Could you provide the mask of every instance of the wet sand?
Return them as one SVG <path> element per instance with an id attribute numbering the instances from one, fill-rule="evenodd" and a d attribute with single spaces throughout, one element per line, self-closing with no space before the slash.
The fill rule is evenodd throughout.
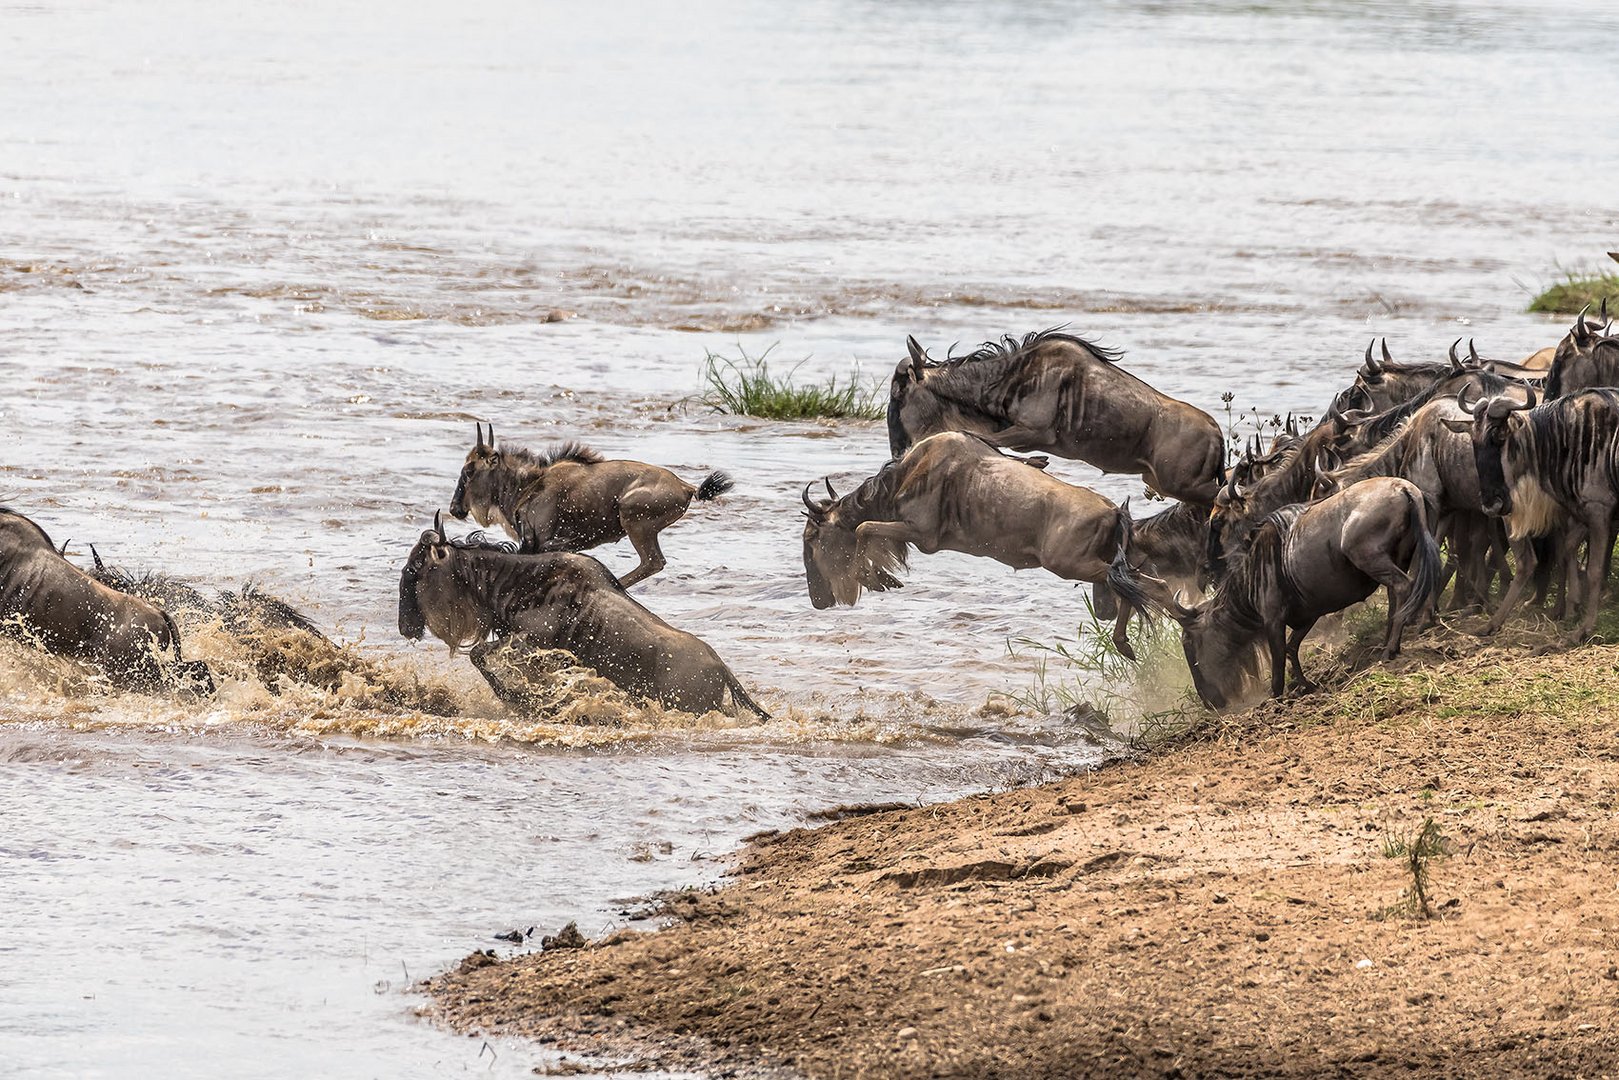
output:
<path id="1" fill-rule="evenodd" d="M 1536 658 L 1534 635 L 1482 650 L 1464 634 L 1433 632 L 1392 669 L 1370 668 L 1333 691 L 1227 718 L 1197 740 L 1062 782 L 916 809 L 879 812 L 756 840 L 718 891 L 683 894 L 665 906 L 670 925 L 654 933 L 620 933 L 587 948 L 469 964 L 427 982 L 433 1014 L 457 1029 L 539 1037 L 556 1046 L 654 1063 L 821 1077 L 966 1077 L 1398 1075 L 1416 1076 L 1611 1075 L 1619 1066 L 1619 834 L 1611 813 L 1619 790 L 1619 647 L 1599 646 Z M 1411 869 L 1387 848 L 1433 820 L 1446 855 L 1428 861 L 1430 918 L 1409 911 Z"/>

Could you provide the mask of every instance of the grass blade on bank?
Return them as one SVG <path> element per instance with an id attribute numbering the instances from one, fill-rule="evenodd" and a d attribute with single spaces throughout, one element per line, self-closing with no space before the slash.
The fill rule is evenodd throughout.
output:
<path id="1" fill-rule="evenodd" d="M 877 420 L 886 413 L 875 386 L 862 387 L 856 371 L 842 386 L 836 376 L 830 376 L 823 384 L 795 385 L 794 376 L 803 361 L 779 375 L 772 373 L 767 359 L 775 344 L 756 357 L 751 357 L 739 345 L 736 359 L 707 351 L 702 375 L 707 388 L 701 397 L 703 403 L 720 412 L 770 419 L 793 420 L 824 418 Z"/>

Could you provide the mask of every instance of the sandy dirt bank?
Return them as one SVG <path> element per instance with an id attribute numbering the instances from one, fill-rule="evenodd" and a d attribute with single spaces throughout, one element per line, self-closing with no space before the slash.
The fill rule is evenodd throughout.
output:
<path id="1" fill-rule="evenodd" d="M 1448 660 L 1443 644 L 1397 671 L 1367 670 L 1336 691 L 1226 719 L 1209 739 L 1055 784 L 919 809 L 875 813 L 757 840 L 725 888 L 672 901 L 663 931 L 621 934 L 589 947 L 472 964 L 429 981 L 434 1013 L 458 1029 L 526 1035 L 580 1051 L 635 1052 L 643 1062 L 758 1070 L 762 1065 L 812 1077 L 1341 1076 L 1619 1076 L 1619 648 L 1599 646 L 1542 658 L 1499 646 Z M 1432 917 L 1411 913 L 1412 860 L 1392 853 L 1432 819 L 1446 854 L 1427 861 Z"/>

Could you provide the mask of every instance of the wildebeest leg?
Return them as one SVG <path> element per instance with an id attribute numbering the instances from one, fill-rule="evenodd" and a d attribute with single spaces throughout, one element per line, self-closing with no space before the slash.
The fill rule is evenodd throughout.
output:
<path id="1" fill-rule="evenodd" d="M 1487 527 L 1490 545 L 1488 554 L 1493 575 L 1499 578 L 1503 592 L 1509 587 L 1513 579 L 1513 573 L 1508 561 L 1509 544 L 1504 521 L 1499 518 L 1487 518 Z M 1491 581 L 1491 575 L 1487 573 L 1484 582 L 1483 595 L 1480 601 L 1487 606 Z"/>
<path id="2" fill-rule="evenodd" d="M 1490 635 L 1499 631 L 1518 604 L 1528 584 L 1535 579 L 1539 561 L 1536 550 L 1535 538 L 1526 538 L 1512 543 L 1512 553 L 1517 567 L 1516 572 L 1496 612 L 1480 635 Z"/>
<path id="3" fill-rule="evenodd" d="M 1285 626 L 1267 627 L 1267 640 L 1271 663 L 1271 698 L 1281 698 L 1285 691 L 1285 683 L 1287 671 L 1287 632 Z"/>
<path id="4" fill-rule="evenodd" d="M 1038 449 L 1050 443 L 1051 435 L 1049 431 L 1032 429 L 1021 425 L 1012 425 L 1004 429 L 982 436 L 995 445 L 1011 449 Z"/>
<path id="5" fill-rule="evenodd" d="M 687 504 L 670 507 L 665 500 L 637 500 L 633 494 L 625 497 L 620 506 L 620 519 L 624 532 L 640 558 L 640 565 L 619 580 L 619 585 L 625 589 L 661 571 L 667 565 L 659 543 L 659 533 L 683 515 Z"/>
<path id="6" fill-rule="evenodd" d="M 491 656 L 510 648 L 510 644 L 505 638 L 493 641 L 484 641 L 472 647 L 468 652 L 468 656 L 472 663 L 483 676 L 498 700 L 515 709 L 521 709 L 521 695 L 510 689 L 494 672 L 489 663 Z"/>
<path id="7" fill-rule="evenodd" d="M 1468 586 L 1466 575 L 1468 547 L 1466 528 L 1453 513 L 1441 516 L 1434 540 L 1442 546 L 1446 556 L 1437 593 L 1441 594 L 1454 577 L 1456 587 L 1445 610 L 1453 612 L 1464 605 Z"/>
<path id="8" fill-rule="evenodd" d="M 1586 507 L 1584 527 L 1586 534 L 1586 562 L 1583 594 L 1584 614 L 1576 634 L 1577 641 L 1589 638 L 1594 632 L 1600 612 L 1600 599 L 1609 563 L 1608 551 L 1612 545 L 1611 520 L 1611 507 L 1599 504 Z"/>
<path id="9" fill-rule="evenodd" d="M 1286 647 L 1288 660 L 1292 670 L 1295 692 L 1302 693 L 1313 691 L 1316 686 L 1304 675 L 1299 657 L 1299 651 L 1303 640 L 1315 624 L 1316 620 L 1312 619 L 1306 623 L 1291 630 Z"/>

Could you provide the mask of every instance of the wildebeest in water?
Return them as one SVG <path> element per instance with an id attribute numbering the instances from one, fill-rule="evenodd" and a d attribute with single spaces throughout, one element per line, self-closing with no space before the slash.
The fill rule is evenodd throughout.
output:
<path id="1" fill-rule="evenodd" d="M 1439 585 L 1441 566 L 1438 549 L 1426 525 L 1423 495 L 1411 482 L 1395 478 L 1380 477 L 1367 480 L 1311 506 L 1293 505 L 1274 512 L 1254 531 L 1247 551 L 1234 559 L 1212 596 L 1193 608 L 1176 602 L 1165 609 L 1181 623 L 1183 647 L 1198 695 L 1211 707 L 1222 708 L 1238 701 L 1257 660 L 1256 649 L 1263 643 L 1270 655 L 1272 696 L 1282 695 L 1289 663 L 1297 686 L 1307 687 L 1298 654 L 1301 642 L 1321 617 L 1366 599 L 1380 586 L 1388 590 L 1389 610 L 1384 657 L 1397 655 L 1405 627 L 1425 609 Z M 1122 558 L 1115 561 L 1112 582 L 1118 589 L 1135 576 Z"/>
<path id="2" fill-rule="evenodd" d="M 945 549 L 988 558 L 1019 569 L 1041 567 L 1064 579 L 1095 583 L 1106 579 L 1129 512 L 1089 489 L 1065 483 L 969 432 L 949 432 L 927 437 L 846 496 L 820 501 L 811 501 L 807 486 L 801 497 L 808 513 L 802 540 L 809 597 L 816 608 L 855 604 L 862 590 L 883 591 L 902 585 L 892 572 L 907 565 L 909 546 L 929 555 Z M 1141 587 L 1131 582 L 1120 595 L 1113 640 L 1121 653 L 1133 659 L 1126 632 L 1129 617 L 1141 602 Z"/>
<path id="3" fill-rule="evenodd" d="M 504 702 L 517 703 L 521 696 L 502 682 L 492 662 L 519 637 L 531 647 L 565 650 L 622 689 L 682 710 L 698 713 L 721 708 L 728 688 L 735 704 L 768 718 L 710 646 L 696 637 L 671 626 L 629 596 L 611 573 L 592 557 L 570 553 L 518 554 L 510 544 L 488 541 L 480 536 L 451 540 L 436 514 L 433 528 L 421 534 L 401 573 L 398 616 L 401 635 L 417 641 L 428 631 L 454 649 L 467 648 L 472 661 Z"/>
<path id="4" fill-rule="evenodd" d="M 1041 451 L 1089 463 L 1104 472 L 1141 475 L 1152 490 L 1176 500 L 1208 506 L 1219 488 L 1224 462 L 1223 436 L 1217 423 L 1201 409 L 1165 395 L 1118 366 L 1119 355 L 1072 334 L 1049 330 L 985 344 L 971 354 L 934 362 L 913 338 L 907 338 L 908 359 L 900 363 L 892 379 L 887 416 L 891 454 L 896 459 L 927 435 L 953 430 L 974 432 L 1002 447 L 1020 451 Z"/>
<path id="5" fill-rule="evenodd" d="M 151 692 L 167 685 L 212 693 L 215 681 L 203 662 L 182 660 L 180 635 L 172 619 L 158 606 L 100 583 L 65 559 L 40 526 L 16 511 L 0 507 L 0 625 L 40 644 L 50 652 L 97 663 L 116 686 Z"/>
<path id="6" fill-rule="evenodd" d="M 575 442 L 563 443 L 542 454 L 507 445 L 496 447 L 491 423 L 486 441 L 482 427 L 464 464 L 449 508 L 452 516 L 463 520 L 470 515 L 483 528 L 497 524 L 518 541 L 522 553 L 581 551 L 628 537 L 641 562 L 619 582 L 627 588 L 662 570 L 666 564 L 658 534 L 685 514 L 692 500 L 708 501 L 720 497 L 735 485 L 724 471 L 712 472 L 697 485 L 690 485 L 665 468 L 634 461 L 605 459 L 591 449 Z"/>

